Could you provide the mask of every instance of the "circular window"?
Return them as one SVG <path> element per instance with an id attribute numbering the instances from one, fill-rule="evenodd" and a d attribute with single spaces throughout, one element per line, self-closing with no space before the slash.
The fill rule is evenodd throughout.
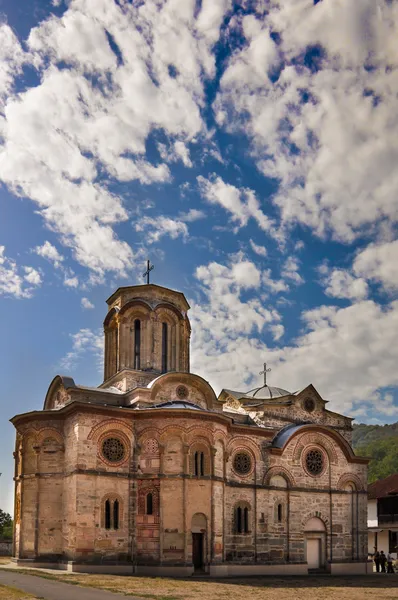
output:
<path id="1" fill-rule="evenodd" d="M 179 385 L 176 390 L 176 394 L 179 399 L 184 399 L 188 397 L 188 389 L 183 385 Z"/>
<path id="2" fill-rule="evenodd" d="M 312 412 L 315 408 L 315 401 L 311 398 L 306 398 L 304 402 L 304 407 L 307 412 Z"/>
<path id="3" fill-rule="evenodd" d="M 307 470 L 310 475 L 314 476 L 318 475 L 323 471 L 324 465 L 324 460 L 322 452 L 316 449 L 312 449 L 307 452 L 305 459 L 305 465 Z"/>
<path id="4" fill-rule="evenodd" d="M 125 455 L 125 448 L 122 442 L 117 438 L 110 437 L 112 438 L 107 438 L 103 441 L 102 446 L 102 453 L 105 459 L 113 463 L 119 462 L 124 459 Z"/>
<path id="5" fill-rule="evenodd" d="M 252 462 L 251 457 L 248 453 L 244 452 L 239 452 L 234 456 L 233 466 L 234 470 L 240 475 L 247 475 L 251 470 L 252 466 Z"/>

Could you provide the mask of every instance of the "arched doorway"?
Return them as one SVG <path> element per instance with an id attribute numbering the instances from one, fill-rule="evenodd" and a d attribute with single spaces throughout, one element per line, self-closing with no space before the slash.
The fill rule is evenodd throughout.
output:
<path id="1" fill-rule="evenodd" d="M 321 519 L 317 517 L 311 517 L 304 526 L 304 532 L 306 551 L 306 558 L 308 566 L 308 569 L 320 569 L 325 567 L 326 561 L 326 530 L 325 525 Z"/>
<path id="2" fill-rule="evenodd" d="M 206 543 L 207 520 L 205 515 L 201 513 L 195 513 L 192 518 L 191 528 L 192 536 L 192 560 L 195 571 L 203 571 L 205 566 Z"/>

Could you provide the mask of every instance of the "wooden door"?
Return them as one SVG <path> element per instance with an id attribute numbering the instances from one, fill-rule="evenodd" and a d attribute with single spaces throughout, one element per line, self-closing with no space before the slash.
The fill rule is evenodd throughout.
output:
<path id="1" fill-rule="evenodd" d="M 320 568 L 320 544 L 321 540 L 318 538 L 308 538 L 307 541 L 307 561 L 309 569 L 316 569 Z"/>
<path id="2" fill-rule="evenodd" d="M 203 533 L 192 533 L 192 548 L 193 546 L 192 554 L 194 569 L 199 570 L 203 569 Z"/>

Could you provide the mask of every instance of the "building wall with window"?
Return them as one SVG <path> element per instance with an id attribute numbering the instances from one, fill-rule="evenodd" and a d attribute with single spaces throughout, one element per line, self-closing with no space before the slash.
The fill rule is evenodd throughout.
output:
<path id="1" fill-rule="evenodd" d="M 398 557 L 398 474 L 396 473 L 382 479 L 378 480 L 369 485 L 368 492 L 368 550 L 369 556 L 373 555 L 376 550 L 380 551 L 383 550 L 385 554 L 390 553 L 396 560 Z"/>
<path id="2" fill-rule="evenodd" d="M 121 288 L 108 300 L 109 310 L 104 323 L 105 341 L 105 381 L 97 388 L 78 387 L 72 378 L 57 376 L 50 385 L 42 411 L 18 415 L 12 420 L 17 430 L 15 454 L 15 518 L 14 555 L 21 565 L 27 559 L 41 563 L 67 563 L 72 570 L 189 575 L 196 570 L 218 575 L 305 573 L 312 569 L 340 572 L 366 572 L 367 566 L 366 491 L 367 461 L 355 455 L 350 445 L 351 420 L 326 410 L 324 401 L 312 385 L 295 394 L 265 385 L 245 393 L 224 389 L 217 398 L 208 382 L 189 371 L 189 338 L 188 303 L 181 293 L 152 285 Z"/>

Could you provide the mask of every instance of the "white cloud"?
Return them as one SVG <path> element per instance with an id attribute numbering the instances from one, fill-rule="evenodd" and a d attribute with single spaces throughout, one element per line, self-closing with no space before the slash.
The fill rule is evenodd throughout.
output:
<path id="1" fill-rule="evenodd" d="M 378 389 L 398 385 L 398 373 L 396 367 L 398 359 L 398 347 L 395 340 L 398 323 L 398 300 L 384 307 L 370 300 L 362 300 L 348 307 L 323 306 L 302 313 L 303 333 L 296 339 L 281 347 L 270 347 L 264 342 L 263 333 L 269 331 L 276 341 L 283 332 L 280 321 L 281 316 L 271 308 L 263 306 L 256 300 L 242 300 L 240 287 L 234 282 L 231 268 L 213 263 L 198 270 L 197 275 L 203 286 L 206 301 L 192 302 L 192 361 L 191 370 L 205 376 L 218 391 L 223 387 L 246 391 L 260 380 L 257 373 L 265 359 L 272 367 L 270 383 L 294 392 L 312 382 L 326 400 L 331 400 L 330 409 L 349 414 L 363 407 L 365 413 L 373 411 L 375 401 L 388 416 L 394 416 L 396 410 L 390 397 L 384 395 Z"/>
<path id="2" fill-rule="evenodd" d="M 42 283 L 42 279 L 40 274 L 37 270 L 32 267 L 26 266 L 24 266 L 23 269 L 25 272 L 24 279 L 29 283 L 34 286 L 40 286 Z"/>
<path id="3" fill-rule="evenodd" d="M 68 276 L 66 275 L 64 279 L 64 285 L 68 287 L 77 288 L 79 284 L 78 278 L 75 276 Z"/>
<path id="4" fill-rule="evenodd" d="M 219 205 L 232 215 L 232 221 L 237 223 L 236 232 L 242 227 L 246 226 L 250 218 L 254 219 L 262 230 L 268 232 L 276 237 L 276 231 L 273 230 L 274 224 L 272 220 L 261 210 L 259 202 L 252 190 L 245 188 L 240 189 L 230 184 L 225 183 L 221 178 L 214 175 L 210 181 L 202 176 L 197 177 L 200 191 L 202 195 L 209 203 Z"/>
<path id="5" fill-rule="evenodd" d="M 113 228 L 128 218 L 128 212 L 121 199 L 110 191 L 109 182 L 137 180 L 145 184 L 170 181 L 170 170 L 164 163 L 152 164 L 145 159 L 146 143 L 152 132 L 162 131 L 184 164 L 191 165 L 187 145 L 190 141 L 208 135 L 199 111 L 204 104 L 204 79 L 215 75 L 215 58 L 212 52 L 225 13 L 231 5 L 231 1 L 203 2 L 199 12 L 192 0 L 169 0 L 160 4 L 155 0 L 139 3 L 120 3 L 98 0 L 94 4 L 83 0 L 72 0 L 61 17 L 52 16 L 32 30 L 28 39 L 30 54 L 24 54 L 10 29 L 2 27 L 1 50 L 5 66 L 0 73 L 0 81 L 10 94 L 4 109 L 5 118 L 0 122 L 0 178 L 14 194 L 30 198 L 36 205 L 47 226 L 57 233 L 62 244 L 71 248 L 74 260 L 101 275 L 111 270 L 123 276 L 133 267 L 135 256 L 129 245 L 117 237 Z M 37 67 L 40 83 L 17 96 L 11 95 L 11 74 L 17 73 L 23 59 Z"/>
<path id="6" fill-rule="evenodd" d="M 84 297 L 81 300 L 81 304 L 82 308 L 87 309 L 94 309 L 95 307 L 94 305 L 88 298 Z"/>
<path id="7" fill-rule="evenodd" d="M 366 282 L 363 278 L 353 276 L 349 271 L 337 268 L 331 269 L 326 268 L 322 282 L 325 287 L 325 293 L 330 296 L 338 298 L 344 298 L 352 300 L 358 300 L 366 298 L 368 294 L 368 286 Z"/>
<path id="8" fill-rule="evenodd" d="M 64 260 L 64 258 L 58 251 L 56 247 L 52 245 L 49 241 L 45 241 L 42 246 L 38 246 L 34 248 L 34 252 L 40 256 L 48 260 L 53 263 L 56 268 L 59 268 Z"/>
<path id="9" fill-rule="evenodd" d="M 135 230 L 138 232 L 148 232 L 146 235 L 146 242 L 150 244 L 158 242 L 160 238 L 166 235 L 174 239 L 181 237 L 185 240 L 188 238 L 188 229 L 185 223 L 180 220 L 176 220 L 165 216 L 160 216 L 155 218 L 146 217 L 142 217 L 139 222 L 135 224 Z"/>
<path id="10" fill-rule="evenodd" d="M 37 270 L 30 266 L 26 266 L 18 267 L 15 261 L 5 256 L 5 246 L 0 246 L 0 295 L 13 296 L 16 298 L 31 298 L 36 288 L 41 285 L 42 281 L 41 275 Z"/>
<path id="11" fill-rule="evenodd" d="M 284 222 L 298 221 L 322 236 L 332 233 L 335 238 L 346 241 L 362 235 L 365 226 L 372 228 L 376 222 L 384 218 L 397 222 L 396 204 L 398 145 L 398 115 L 396 109 L 396 90 L 398 86 L 398 55 L 396 44 L 398 25 L 398 8 L 396 3 L 379 0 L 348 2 L 341 0 L 324 0 L 315 4 L 309 0 L 277 0 L 267 4 L 267 12 L 258 8 L 257 19 L 251 15 L 235 20 L 247 43 L 230 57 L 228 67 L 222 77 L 215 108 L 218 123 L 231 130 L 243 131 L 251 140 L 253 154 L 262 173 L 277 180 L 280 185 L 273 200 L 280 208 Z M 279 33 L 279 40 L 272 39 L 271 32 Z"/>
<path id="12" fill-rule="evenodd" d="M 267 250 L 264 246 L 258 245 L 251 239 L 250 240 L 250 244 L 253 251 L 257 254 L 261 256 L 266 257 L 267 255 Z"/>
<path id="13" fill-rule="evenodd" d="M 289 287 L 287 283 L 281 279 L 277 280 L 273 280 L 271 273 L 271 269 L 265 269 L 262 274 L 262 280 L 267 292 L 276 293 L 289 291 Z"/>
<path id="14" fill-rule="evenodd" d="M 0 108 L 2 105 L 3 101 L 11 90 L 15 77 L 21 73 L 21 69 L 25 58 L 21 47 L 17 38 L 11 28 L 5 23 L 0 23 Z M 0 133 L 1 131 L 1 112 L 0 114 Z"/>
<path id="15" fill-rule="evenodd" d="M 206 213 L 200 210 L 196 209 L 189 209 L 189 211 L 185 213 L 180 213 L 177 218 L 181 221 L 186 222 L 193 222 L 202 219 L 206 218 Z"/>
<path id="16" fill-rule="evenodd" d="M 355 274 L 369 280 L 372 280 L 381 284 L 388 291 L 398 290 L 398 240 L 380 245 L 371 244 L 357 255 L 353 263 L 353 270 Z"/>
<path id="17" fill-rule="evenodd" d="M 290 256 L 285 262 L 282 269 L 281 273 L 282 277 L 289 280 L 293 282 L 297 285 L 303 284 L 304 280 L 299 273 L 299 261 L 297 258 Z"/>
<path id="18" fill-rule="evenodd" d="M 60 367 L 69 370 L 73 369 L 87 354 L 93 354 L 96 360 L 99 372 L 103 370 L 103 366 L 104 344 L 103 339 L 103 332 L 100 330 L 93 331 L 87 328 L 83 328 L 74 334 L 70 334 L 70 338 L 72 339 L 72 349 L 60 362 Z"/>

